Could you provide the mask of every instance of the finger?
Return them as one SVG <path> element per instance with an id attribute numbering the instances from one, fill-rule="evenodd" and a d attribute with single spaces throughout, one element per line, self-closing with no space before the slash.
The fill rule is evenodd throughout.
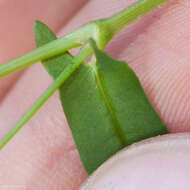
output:
<path id="1" fill-rule="evenodd" d="M 189 173 L 190 166 L 189 162 L 190 156 L 190 134 L 179 134 L 175 135 L 168 135 L 147 140 L 133 145 L 128 148 L 123 150 L 104 163 L 88 180 L 81 190 L 98 190 L 102 189 L 107 190 L 118 190 L 139 190 L 139 188 L 142 190 L 158 190 L 163 189 L 172 190 L 176 190 L 180 189 L 187 190 L 190 188 Z"/>
<path id="2" fill-rule="evenodd" d="M 31 1 L 19 0 L 17 1 L 8 0 L 0 2 L 0 21 L 1 25 L 0 36 L 0 64 L 10 59 L 25 53 L 35 47 L 32 28 L 33 22 L 37 19 L 41 20 L 46 23 L 56 32 L 63 24 L 67 22 L 72 15 L 87 1 L 85 0 L 78 1 L 76 0 L 57 0 L 53 1 L 49 0 L 35 0 Z M 0 100 L 7 93 L 10 88 L 17 80 L 22 72 L 18 72 L 0 80 Z"/>
<path id="3" fill-rule="evenodd" d="M 12 172 L 25 171 L 22 175 L 22 179 L 7 173 L 2 179 L 4 184 L 9 183 L 15 184 L 13 183 L 21 184 L 25 181 L 31 180 L 34 188 L 38 188 L 43 187 L 44 189 L 53 188 L 55 185 L 61 189 L 77 189 L 79 185 L 87 175 L 82 168 L 78 154 L 75 149 L 73 141 L 69 131 L 65 123 L 59 102 L 57 96 L 53 96 L 31 121 L 26 126 L 3 151 L 7 151 L 5 158 L 2 158 L 2 164 L 6 158 L 13 159 L 18 163 L 16 167 L 11 160 L 12 165 L 8 164 Z M 4 126 L 4 132 L 1 128 L 2 135 L 11 126 L 44 89 L 50 82 L 50 79 L 43 69 L 38 65 L 36 65 L 31 67 L 22 77 L 1 106 L 0 113 L 0 117 L 2 117 L 2 126 Z M 128 5 L 128 2 L 122 0 L 120 5 L 115 1 L 95 1 L 91 1 L 72 19 L 71 23 L 67 26 L 63 32 L 64 33 L 78 27 L 75 25 L 84 23 L 89 20 L 98 18 L 105 12 L 109 15 L 119 10 Z M 17 146 L 18 154 L 14 159 L 9 152 Z M 138 25 L 140 29 L 142 23 L 140 21 L 135 25 L 129 27 L 128 30 L 134 30 Z M 104 5 L 109 4 L 106 11 Z M 55 171 L 58 177 L 54 177 Z M 116 45 L 114 41 L 111 45 Z M 131 65 L 136 62 L 131 61 Z M 30 88 L 25 88 L 29 85 L 30 83 Z M 118 46 L 114 46 L 116 51 L 117 47 Z M 89 15 L 89 17 L 85 17 L 85 15 Z M 54 162 L 53 168 L 48 166 L 52 166 Z M 25 166 L 29 164 L 29 168 Z M 143 82 L 143 77 L 140 78 Z M 32 159 L 28 159 L 29 156 Z M 32 164 L 35 167 L 31 167 Z M 35 78 L 33 77 L 35 73 Z"/>

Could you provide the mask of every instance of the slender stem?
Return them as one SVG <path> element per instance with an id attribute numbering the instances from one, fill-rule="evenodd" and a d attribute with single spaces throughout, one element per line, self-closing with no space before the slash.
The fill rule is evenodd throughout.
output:
<path id="1" fill-rule="evenodd" d="M 9 141 L 23 126 L 39 109 L 47 100 L 64 82 L 67 78 L 68 79 L 71 74 L 80 66 L 83 61 L 91 52 L 92 51 L 88 44 L 79 52 L 79 54 L 73 59 L 73 63 L 75 64 L 71 64 L 68 66 L 66 68 L 58 77 L 45 91 L 39 98 L 29 109 L 22 117 L 13 127 L 0 141 L 0 149 L 2 149 Z"/>
<path id="2" fill-rule="evenodd" d="M 65 36 L 53 41 L 30 52 L 24 55 L 7 62 L 0 65 L 0 77 L 2 77 L 12 72 L 16 71 L 25 67 L 38 61 L 42 61 L 48 58 L 50 58 L 56 55 L 63 53 L 68 50 L 81 45 L 86 42 L 89 37 L 93 33 L 94 29 L 93 25 L 88 24 L 90 25 L 85 25 L 77 30 Z"/>
<path id="3" fill-rule="evenodd" d="M 112 36 L 116 34 L 127 25 L 131 23 L 138 18 L 151 10 L 161 4 L 169 0 L 140 0 L 135 3 L 134 3 L 130 6 L 124 9 L 120 12 L 108 18 L 102 20 L 102 23 L 104 27 L 108 27 L 108 29 Z"/>

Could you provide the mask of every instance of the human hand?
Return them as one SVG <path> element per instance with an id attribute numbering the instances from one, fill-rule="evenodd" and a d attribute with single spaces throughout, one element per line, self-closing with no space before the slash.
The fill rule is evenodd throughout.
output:
<path id="1" fill-rule="evenodd" d="M 108 46 L 106 49 L 110 54 L 119 59 L 126 60 L 138 75 L 143 86 L 153 106 L 158 112 L 168 128 L 172 132 L 182 132 L 190 130 L 188 127 L 190 123 L 189 110 L 189 73 L 190 69 L 188 60 L 189 58 L 189 14 L 190 2 L 187 0 L 176 1 L 172 0 L 161 8 L 147 15 L 121 32 Z M 54 94 L 38 113 L 26 125 L 0 153 L 0 184 L 6 188 L 35 189 L 64 189 L 73 190 L 77 189 L 87 176 L 83 168 L 61 108 L 57 94 Z M 44 0 L 28 2 L 24 1 L 20 1 L 18 6 L 12 7 L 12 2 L 8 0 L 0 4 L 2 24 L 1 45 L 3 55 L 0 55 L 1 63 L 7 59 L 20 54 L 31 48 L 32 40 L 32 22 L 38 14 L 38 19 L 44 19 L 48 25 L 55 30 L 68 20 L 68 24 L 61 30 L 60 34 L 64 34 L 76 28 L 85 22 L 110 15 L 128 6 L 131 2 L 123 0 L 118 2 L 112 0 L 76 1 L 63 1 L 57 0 L 52 3 Z M 24 71 L 15 73 L 0 81 L 1 94 L 0 121 L 1 130 L 0 133 L 2 136 L 20 117 L 52 81 L 40 64 L 36 64 Z M 24 25 L 15 26 L 11 29 L 6 27 L 21 20 L 22 16 Z M 14 38 L 11 39 L 12 34 L 7 33 L 7 28 L 14 32 Z M 6 21 L 5 17 L 9 9 L 11 17 Z M 41 5 L 40 8 L 36 9 L 38 1 Z M 83 4 L 85 6 L 81 9 L 77 8 Z M 4 88 L 9 86 L 9 92 Z M 47 7 L 43 8 L 43 2 Z M 22 6 L 23 13 L 20 11 Z M 148 174 L 145 170 L 144 175 Z M 189 154 L 187 150 L 185 154 Z"/>

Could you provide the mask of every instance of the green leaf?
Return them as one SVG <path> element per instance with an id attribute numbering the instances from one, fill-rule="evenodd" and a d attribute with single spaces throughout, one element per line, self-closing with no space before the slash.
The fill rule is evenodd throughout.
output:
<path id="1" fill-rule="evenodd" d="M 144 92 L 134 72 L 123 62 L 116 61 L 98 49 L 95 44 L 91 42 L 93 48 L 97 59 L 97 65 L 90 66 L 82 64 L 60 88 L 60 97 L 65 114 L 70 127 L 82 161 L 84 166 L 89 174 L 91 173 L 106 160 L 115 153 L 127 145 L 145 138 L 167 133 L 167 131 L 161 120 L 148 101 Z M 55 79 L 59 74 L 68 64 L 72 64 L 72 56 L 68 53 L 64 54 L 43 62 L 43 64 L 51 76 L 52 75 Z M 38 47 L 56 38 L 54 34 L 43 24 L 37 21 L 34 28 Z"/>

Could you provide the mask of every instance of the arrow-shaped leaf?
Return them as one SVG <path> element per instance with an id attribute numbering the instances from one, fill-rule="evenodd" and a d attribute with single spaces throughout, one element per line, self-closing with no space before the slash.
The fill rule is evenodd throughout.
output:
<path id="1" fill-rule="evenodd" d="M 70 127 L 82 161 L 88 173 L 92 173 L 99 165 L 119 150 L 127 145 L 146 138 L 167 133 L 167 129 L 163 124 L 159 117 L 150 104 L 142 88 L 138 79 L 135 74 L 126 63 L 115 60 L 98 49 L 93 41 L 91 42 L 97 61 L 93 66 L 81 65 L 62 86 L 59 90 L 61 102 Z M 72 64 L 72 56 L 68 53 L 64 54 L 43 62 L 43 64 L 49 73 L 55 79 L 68 64 Z M 37 21 L 34 28 L 37 46 L 40 46 L 53 40 L 56 39 L 55 35 L 43 24 Z"/>

